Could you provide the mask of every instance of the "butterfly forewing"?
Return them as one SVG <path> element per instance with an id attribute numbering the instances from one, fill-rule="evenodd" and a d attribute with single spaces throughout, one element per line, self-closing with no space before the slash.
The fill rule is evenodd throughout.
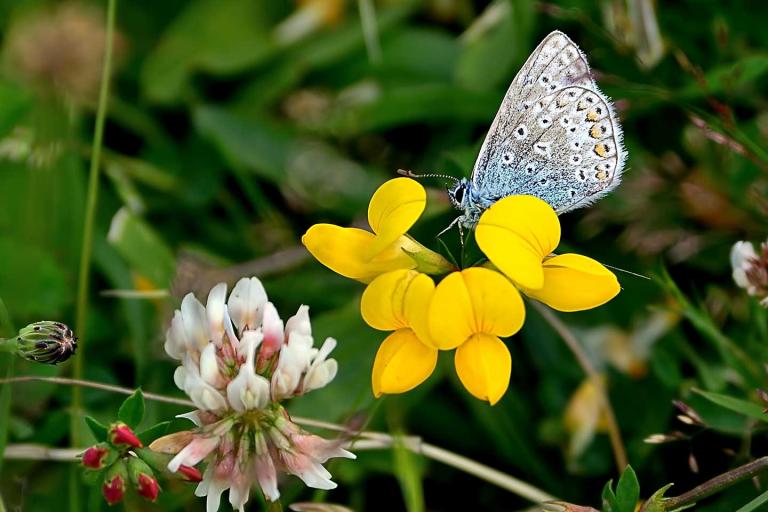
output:
<path id="1" fill-rule="evenodd" d="M 537 196 L 548 202 L 559 213 L 584 205 L 610 190 L 618 183 L 624 159 L 620 129 L 608 99 L 599 91 L 591 76 L 585 57 L 571 40 L 560 32 L 553 32 L 545 38 L 531 55 L 510 86 L 482 147 L 473 172 L 473 186 L 483 199 L 492 202 L 511 194 L 529 194 Z"/>

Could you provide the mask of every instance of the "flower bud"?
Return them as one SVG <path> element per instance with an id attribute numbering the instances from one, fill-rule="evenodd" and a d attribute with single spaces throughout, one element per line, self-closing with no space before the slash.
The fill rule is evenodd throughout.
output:
<path id="1" fill-rule="evenodd" d="M 116 446 L 128 446 L 134 448 L 142 448 L 143 444 L 128 425 L 118 421 L 110 426 L 108 437 L 111 443 Z"/>
<path id="2" fill-rule="evenodd" d="M 190 466 L 182 464 L 178 468 L 177 472 L 181 474 L 184 479 L 190 482 L 194 482 L 195 483 L 203 481 L 203 476 L 201 472 L 197 468 Z"/>
<path id="3" fill-rule="evenodd" d="M 61 322 L 49 321 L 42 321 L 28 325 L 20 330 L 16 338 L 18 355 L 30 361 L 54 365 L 64 361 L 74 354 L 77 347 L 77 338 L 69 327 Z"/>
<path id="4" fill-rule="evenodd" d="M 99 470 L 105 467 L 110 454 L 110 450 L 104 443 L 95 445 L 87 449 L 81 456 L 81 463 L 86 469 Z"/>
<path id="5" fill-rule="evenodd" d="M 111 466 L 107 471 L 105 475 L 102 487 L 102 494 L 109 505 L 113 505 L 121 501 L 125 495 L 127 476 L 127 469 L 124 460 L 121 459 Z"/>
<path id="6" fill-rule="evenodd" d="M 138 494 L 148 500 L 153 502 L 157 499 L 159 492 L 159 485 L 150 467 L 144 461 L 139 458 L 131 457 L 128 461 L 129 476 Z"/>

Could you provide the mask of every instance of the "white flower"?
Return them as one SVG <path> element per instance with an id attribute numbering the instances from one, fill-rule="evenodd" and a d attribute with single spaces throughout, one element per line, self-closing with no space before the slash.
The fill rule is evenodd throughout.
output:
<path id="1" fill-rule="evenodd" d="M 749 295 L 759 298 L 761 306 L 768 307 L 768 242 L 762 243 L 758 252 L 750 242 L 740 241 L 733 245 L 730 255 L 733 279 L 738 286 L 746 290 Z"/>
<path id="2" fill-rule="evenodd" d="M 338 368 L 337 360 L 331 359 L 326 358 L 336 346 L 337 342 L 334 338 L 327 338 L 317 354 L 315 355 L 311 364 L 305 375 L 301 391 L 302 394 L 313 390 L 322 388 L 335 378 Z"/>
<path id="3" fill-rule="evenodd" d="M 261 283 L 256 277 L 239 280 L 228 297 L 226 283 L 217 284 L 210 292 L 205 307 L 191 293 L 184 297 L 180 309 L 175 312 L 166 334 L 165 349 L 169 356 L 182 363 L 174 372 L 174 383 L 189 396 L 199 410 L 182 415 L 195 423 L 196 429 L 160 438 L 156 443 L 167 448 L 163 452 L 176 454 L 167 466 L 174 473 L 181 465 L 193 466 L 204 460 L 209 464 L 195 494 L 206 498 L 208 512 L 216 512 L 223 491 L 229 490 L 229 502 L 237 510 L 244 510 L 253 484 L 258 484 L 269 501 L 278 500 L 277 471 L 283 471 L 296 475 L 308 485 L 320 489 L 333 489 L 336 485 L 322 464 L 332 457 L 355 457 L 337 442 L 329 441 L 304 431 L 294 424 L 279 402 L 325 386 L 337 373 L 337 361 L 328 357 L 338 342 L 332 338 L 327 338 L 320 349 L 314 347 L 308 306 L 303 306 L 284 324 L 275 307 L 269 300 Z"/>
<path id="4" fill-rule="evenodd" d="M 732 275 L 735 282 L 738 286 L 744 289 L 750 289 L 750 284 L 747 278 L 747 270 L 751 267 L 753 262 L 758 258 L 752 243 L 743 241 L 740 241 L 735 243 L 731 250 L 730 257 L 732 269 Z"/>
<path id="5" fill-rule="evenodd" d="M 256 409 L 263 409 L 269 401 L 270 396 L 270 381 L 255 372 L 255 352 L 257 347 L 261 342 L 261 334 L 254 331 L 248 331 L 242 340 L 242 344 L 245 348 L 247 356 L 245 362 L 240 368 L 238 375 L 227 385 L 227 395 L 230 406 L 235 410 L 239 412 Z"/>

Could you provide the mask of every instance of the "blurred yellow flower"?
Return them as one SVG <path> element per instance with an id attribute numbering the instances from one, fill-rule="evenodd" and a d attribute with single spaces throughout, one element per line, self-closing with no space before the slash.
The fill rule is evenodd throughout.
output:
<path id="1" fill-rule="evenodd" d="M 601 403 L 599 394 L 594 382 L 589 379 L 585 379 L 570 398 L 563 415 L 563 424 L 569 435 L 568 457 L 572 461 L 582 455 L 597 433 L 603 433 L 608 431 L 608 418 L 605 410 Z M 599 379 L 604 386 L 605 378 L 602 374 Z"/>
<path id="2" fill-rule="evenodd" d="M 469 392 L 479 399 L 488 401 L 493 405 L 503 396 L 508 386 L 511 373 L 511 356 L 506 346 L 499 338 L 514 335 L 522 326 L 526 317 L 521 295 L 504 275 L 490 269 L 475 267 L 450 274 L 437 285 L 429 308 L 428 321 L 430 335 L 437 348 L 445 350 L 456 348 L 454 361 L 457 373 L 462 383 Z"/>
<path id="3" fill-rule="evenodd" d="M 364 292 L 361 301 L 361 314 L 366 323 L 376 329 L 393 332 L 383 341 L 377 352 L 372 373 L 372 384 L 374 395 L 378 397 L 385 393 L 400 393 L 411 390 L 429 377 L 435 368 L 437 360 L 437 348 L 428 331 L 427 318 L 427 311 L 435 289 L 435 285 L 429 276 L 412 270 L 402 269 L 380 275 L 371 282 Z"/>
<path id="4" fill-rule="evenodd" d="M 406 234 L 422 214 L 426 205 L 426 192 L 420 184 L 410 178 L 395 178 L 384 183 L 372 196 L 368 210 L 368 221 L 373 232 L 355 228 L 346 228 L 330 224 L 315 224 L 302 236 L 302 242 L 312 255 L 324 265 L 341 275 L 367 283 L 380 274 L 399 269 L 417 269 L 433 273 L 447 272 L 454 267 L 440 255 L 424 247 Z"/>
<path id="5" fill-rule="evenodd" d="M 560 242 L 560 224 L 556 213 L 547 203 L 533 196 L 517 195 L 501 199 L 483 213 L 476 228 L 475 234 L 478 245 L 493 264 L 506 275 L 527 295 L 548 305 L 554 309 L 567 312 L 591 309 L 607 302 L 619 293 L 620 287 L 615 275 L 600 263 L 588 257 L 576 254 L 551 255 Z"/>

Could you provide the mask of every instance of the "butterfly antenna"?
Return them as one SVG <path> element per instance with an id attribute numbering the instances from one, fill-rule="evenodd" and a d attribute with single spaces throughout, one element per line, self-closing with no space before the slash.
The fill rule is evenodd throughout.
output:
<path id="1" fill-rule="evenodd" d="M 627 274 L 642 278 L 648 280 L 653 280 L 649 277 L 638 273 L 633 272 L 617 267 L 603 263 L 604 266 L 617 271 L 623 272 Z"/>
<path id="2" fill-rule="evenodd" d="M 398 169 L 398 174 L 411 178 L 419 179 L 426 178 L 439 178 L 452 180 L 455 182 L 461 181 L 459 179 L 453 176 L 446 175 L 442 174 L 416 174 L 409 170 L 402 169 Z"/>

